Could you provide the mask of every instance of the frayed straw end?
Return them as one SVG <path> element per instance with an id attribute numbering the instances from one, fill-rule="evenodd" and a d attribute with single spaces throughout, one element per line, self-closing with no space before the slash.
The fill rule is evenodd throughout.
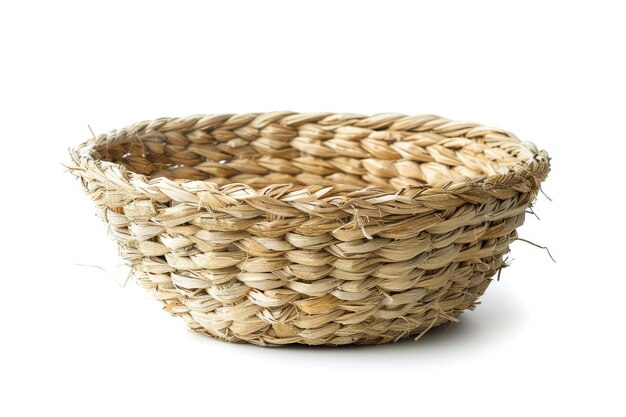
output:
<path id="1" fill-rule="evenodd" d="M 548 247 L 539 245 L 528 240 L 521 238 L 517 237 L 515 240 L 523 241 L 524 242 L 532 245 L 541 249 L 542 249 L 546 250 L 549 256 L 554 263 L 556 263 L 556 261 L 553 256 L 552 256 Z"/>

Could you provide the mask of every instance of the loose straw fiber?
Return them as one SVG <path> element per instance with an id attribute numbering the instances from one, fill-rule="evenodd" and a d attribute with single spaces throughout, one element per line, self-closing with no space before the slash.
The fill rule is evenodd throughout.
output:
<path id="1" fill-rule="evenodd" d="M 200 115 L 183 118 L 162 118 L 94 137 L 71 151 L 73 171 L 109 226 L 138 283 L 153 294 L 170 314 L 182 317 L 193 330 L 230 341 L 269 345 L 299 343 L 312 345 L 379 344 L 419 335 L 433 327 L 456 319 L 464 310 L 472 308 L 503 264 L 503 258 L 549 170 L 548 154 L 502 130 L 430 115 L 381 114 L 370 116 L 350 114 L 276 112 L 259 114 Z"/>

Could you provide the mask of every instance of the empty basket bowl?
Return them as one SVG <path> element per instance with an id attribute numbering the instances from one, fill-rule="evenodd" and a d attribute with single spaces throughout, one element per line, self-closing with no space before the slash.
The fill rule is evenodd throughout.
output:
<path id="1" fill-rule="evenodd" d="M 273 112 L 264 114 L 204 115 L 148 121 L 92 138 L 69 152 L 73 161 L 72 172 L 77 175 L 119 244 L 121 255 L 131 266 L 136 281 L 164 304 L 165 311 L 183 318 L 191 329 L 233 342 L 278 345 L 294 343 L 336 345 L 385 343 L 420 334 L 445 322 L 455 322 L 464 310 L 472 308 L 503 264 L 504 256 L 549 170 L 549 155 L 506 131 L 431 115 L 411 116 L 396 114 L 362 115 L 352 114 Z"/>

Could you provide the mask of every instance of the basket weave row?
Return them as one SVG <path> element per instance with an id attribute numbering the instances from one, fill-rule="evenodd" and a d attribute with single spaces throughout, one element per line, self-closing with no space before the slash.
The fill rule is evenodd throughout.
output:
<path id="1" fill-rule="evenodd" d="M 472 308 L 503 264 L 503 258 L 549 170 L 549 155 L 505 131 L 431 115 L 411 116 L 396 114 L 362 115 L 350 114 L 276 112 L 238 115 L 200 115 L 183 118 L 164 118 L 140 123 L 93 138 L 70 151 L 74 164 L 71 171 L 78 176 L 119 245 L 121 255 L 131 266 L 136 281 L 164 304 L 165 311 L 183 318 L 191 329 L 230 341 L 269 345 L 297 343 L 338 345 L 386 343 L 421 334 L 434 326 L 457 321 L 462 311 Z"/>

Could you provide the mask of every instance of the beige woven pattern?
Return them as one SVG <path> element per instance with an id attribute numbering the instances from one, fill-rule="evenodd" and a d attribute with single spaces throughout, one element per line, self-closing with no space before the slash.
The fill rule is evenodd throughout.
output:
<path id="1" fill-rule="evenodd" d="M 527 210 L 549 170 L 549 156 L 505 131 L 430 115 L 379 114 L 372 116 L 349 114 L 275 112 L 238 115 L 203 115 L 147 121 L 91 139 L 70 151 L 74 164 L 70 171 L 77 175 L 118 242 L 122 257 L 131 264 L 135 279 L 164 304 L 165 311 L 183 318 L 191 329 L 230 341 L 269 345 L 296 343 L 329 345 L 387 343 L 412 335 L 418 337 L 433 326 L 456 321 L 461 312 L 474 306 L 500 268 Z"/>

